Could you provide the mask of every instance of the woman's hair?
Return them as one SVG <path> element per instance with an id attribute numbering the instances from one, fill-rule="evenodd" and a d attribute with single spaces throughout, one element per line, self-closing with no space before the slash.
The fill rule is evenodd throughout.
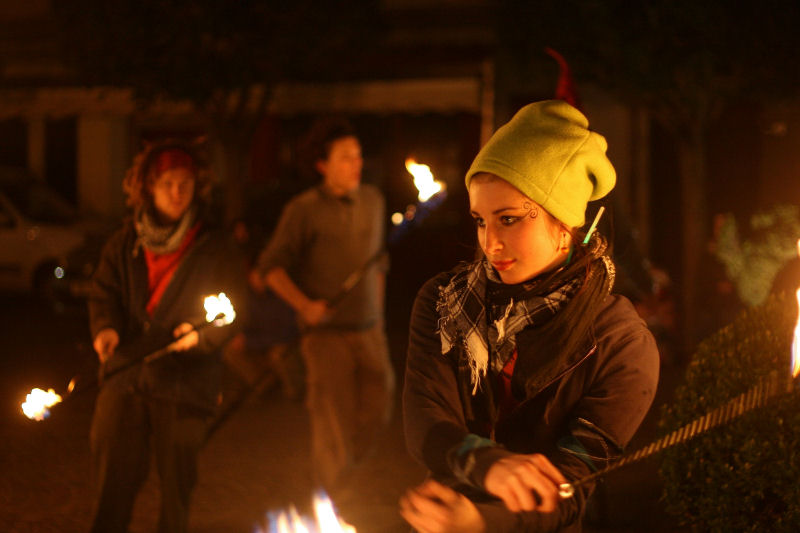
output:
<path id="1" fill-rule="evenodd" d="M 146 144 L 143 150 L 135 156 L 132 165 L 128 170 L 123 181 L 123 190 L 126 195 L 126 205 L 133 208 L 138 209 L 152 202 L 150 188 L 158 178 L 158 170 L 156 162 L 161 154 L 168 151 L 181 151 L 190 157 L 192 162 L 191 166 L 195 179 L 194 200 L 201 203 L 208 203 L 211 195 L 212 179 L 207 162 L 201 155 L 200 147 L 202 140 L 190 142 L 174 139 L 165 140 Z"/>
<path id="2" fill-rule="evenodd" d="M 580 277 L 581 281 L 578 291 L 555 316 L 541 328 L 541 342 L 545 345 L 554 346 L 558 358 L 577 351 L 585 341 L 587 335 L 591 335 L 593 325 L 603 303 L 611 291 L 614 282 L 615 268 L 610 257 L 611 251 L 605 238 L 597 233 L 593 234 L 588 244 L 578 244 L 578 233 L 573 233 L 573 254 L 568 265 L 553 272 L 537 283 L 538 291 L 545 293 L 576 277 Z"/>

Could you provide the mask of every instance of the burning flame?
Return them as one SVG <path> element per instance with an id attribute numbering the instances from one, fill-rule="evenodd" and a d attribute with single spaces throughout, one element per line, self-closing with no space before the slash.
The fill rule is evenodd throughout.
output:
<path id="1" fill-rule="evenodd" d="M 313 496 L 313 505 L 316 522 L 308 517 L 300 516 L 295 507 L 291 506 L 288 510 L 277 513 L 269 513 L 269 526 L 267 530 L 257 529 L 257 533 L 271 532 L 284 533 L 356 533 L 356 529 L 339 518 L 330 499 L 324 492 L 320 491 Z"/>
<path id="2" fill-rule="evenodd" d="M 24 414 L 30 419 L 40 421 L 47 417 L 50 413 L 49 408 L 57 404 L 62 401 L 62 397 L 51 388 L 46 391 L 35 387 L 26 397 L 26 401 L 22 403 L 21 407 Z"/>
<path id="3" fill-rule="evenodd" d="M 320 533 L 355 533 L 356 531 L 354 527 L 346 523 L 337 516 L 332 503 L 329 497 L 323 493 L 316 493 L 313 499 L 313 503 L 315 514 L 319 528 Z"/>
<path id="4" fill-rule="evenodd" d="M 798 303 L 798 319 L 794 331 L 794 335 L 791 349 L 792 357 L 791 367 L 792 373 L 792 378 L 795 378 L 800 372 L 800 288 L 797 289 L 796 296 Z M 800 240 L 799 238 L 797 243 L 798 249 L 798 253 L 800 256 Z"/>
<path id="5" fill-rule="evenodd" d="M 800 370 L 800 289 L 797 289 L 796 296 L 798 303 L 798 309 L 799 313 L 798 320 L 795 326 L 793 340 L 791 349 L 792 357 L 792 378 L 796 378 Z"/>
<path id="6" fill-rule="evenodd" d="M 204 301 L 204 306 L 206 313 L 206 321 L 211 323 L 215 326 L 220 326 L 227 325 L 233 322 L 236 316 L 235 311 L 229 299 L 224 292 L 217 295 L 207 296 Z"/>
<path id="7" fill-rule="evenodd" d="M 433 175 L 428 165 L 419 164 L 412 158 L 408 158 L 405 162 L 406 169 L 414 178 L 414 186 L 419 190 L 418 198 L 421 202 L 425 202 L 443 189 L 444 185 L 442 182 L 434 180 Z"/>

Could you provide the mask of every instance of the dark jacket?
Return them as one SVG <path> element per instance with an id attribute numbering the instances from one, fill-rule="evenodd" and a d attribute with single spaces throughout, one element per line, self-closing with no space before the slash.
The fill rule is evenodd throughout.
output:
<path id="1" fill-rule="evenodd" d="M 434 477 L 466 493 L 476 504 L 487 524 L 487 531 L 579 531 L 584 506 L 593 486 L 576 491 L 575 497 L 562 501 L 556 512 L 547 514 L 532 512 L 512 513 L 499 501 L 480 490 L 487 470 L 496 460 L 513 453 L 543 453 L 570 480 L 582 478 L 619 455 L 642 421 L 654 397 L 658 380 L 659 358 L 654 339 L 627 299 L 613 294 L 605 300 L 591 332 L 578 351 L 559 360 L 547 355 L 558 351 L 543 346 L 536 328 L 525 329 L 517 335 L 518 358 L 511 385 L 521 403 L 502 421 L 495 420 L 484 384 L 473 397 L 469 375 L 458 369 L 468 366 L 458 362 L 465 354 L 458 343 L 446 354 L 441 353 L 436 304 L 440 287 L 447 285 L 454 272 L 448 272 L 429 280 L 419 292 L 412 312 L 403 404 L 406 440 L 410 453 L 430 469 Z M 477 448 L 464 455 L 462 444 L 469 433 L 493 439 L 498 445 Z"/>
<path id="2" fill-rule="evenodd" d="M 225 292 L 238 312 L 244 307 L 245 281 L 244 263 L 236 249 L 224 234 L 202 227 L 182 259 L 152 316 L 145 309 L 149 293 L 146 261 L 141 246 L 135 251 L 136 235 L 133 223 L 129 220 L 106 243 L 94 276 L 89 303 L 91 338 L 104 328 L 111 327 L 119 333 L 120 343 L 105 369 L 106 377 L 130 359 L 141 357 L 167 345 L 173 340 L 172 330 L 182 322 L 201 324 L 205 319 L 203 304 L 205 296 Z M 198 346 L 186 352 L 171 354 L 146 365 L 141 365 L 123 373 L 128 379 L 116 383 L 134 384 L 139 391 L 148 396 L 178 403 L 189 408 L 212 409 L 217 402 L 219 373 L 221 369 L 220 348 L 233 334 L 241 321 L 239 316 L 228 326 L 203 328 L 199 332 L 200 338 Z"/>

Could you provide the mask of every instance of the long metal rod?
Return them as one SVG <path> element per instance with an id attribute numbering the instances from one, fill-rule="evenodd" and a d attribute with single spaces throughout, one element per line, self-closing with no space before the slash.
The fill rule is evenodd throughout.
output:
<path id="1" fill-rule="evenodd" d="M 66 402 L 72 397 L 78 394 L 91 390 L 100 385 L 101 381 L 111 377 L 138 365 L 149 364 L 166 356 L 174 352 L 173 347 L 174 343 L 189 334 L 196 331 L 198 332 L 212 325 L 222 315 L 218 315 L 213 321 L 204 321 L 193 325 L 193 329 L 182 336 L 169 342 L 168 344 L 154 351 L 132 358 L 110 371 L 95 373 L 93 377 L 84 383 L 78 381 L 78 376 L 73 377 L 70 381 L 67 387 L 67 392 L 59 403 L 51 407 L 51 409 Z"/>
<path id="2" fill-rule="evenodd" d="M 337 293 L 327 300 L 329 307 L 334 307 L 340 303 L 364 277 L 371 268 L 388 254 L 387 248 L 399 241 L 406 235 L 410 227 L 401 225 L 393 229 L 387 238 L 387 247 L 382 248 L 349 275 L 345 280 Z M 441 205 L 447 197 L 446 189 L 442 189 L 426 201 L 420 203 L 416 205 L 417 210 L 413 220 L 413 225 L 421 224 L 422 222 L 430 213 Z"/>
<path id="3" fill-rule="evenodd" d="M 564 483 L 559 486 L 559 493 L 562 498 L 566 499 L 573 496 L 575 489 L 626 465 L 653 455 L 673 446 L 684 442 L 713 428 L 724 424 L 748 412 L 763 406 L 772 398 L 781 394 L 792 390 L 791 381 L 780 379 L 777 371 L 773 371 L 761 378 L 755 386 L 724 404 L 665 436 L 630 454 L 623 455 L 621 458 L 602 469 L 570 483 Z"/>

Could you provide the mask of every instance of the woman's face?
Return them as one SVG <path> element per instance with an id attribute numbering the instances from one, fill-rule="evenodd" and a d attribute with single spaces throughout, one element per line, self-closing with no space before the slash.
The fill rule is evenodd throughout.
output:
<path id="1" fill-rule="evenodd" d="M 487 259 L 497 272 L 504 283 L 514 284 L 526 281 L 561 264 L 566 258 L 570 241 L 569 235 L 554 218 L 516 188 L 496 175 L 478 174 L 470 181 L 469 194 L 471 214 L 476 222 L 478 241 Z"/>
<path id="2" fill-rule="evenodd" d="M 190 206 L 194 197 L 195 177 L 192 171 L 183 167 L 176 167 L 165 171 L 160 174 L 150 188 L 154 206 L 162 222 L 171 223 L 178 222 Z"/>

